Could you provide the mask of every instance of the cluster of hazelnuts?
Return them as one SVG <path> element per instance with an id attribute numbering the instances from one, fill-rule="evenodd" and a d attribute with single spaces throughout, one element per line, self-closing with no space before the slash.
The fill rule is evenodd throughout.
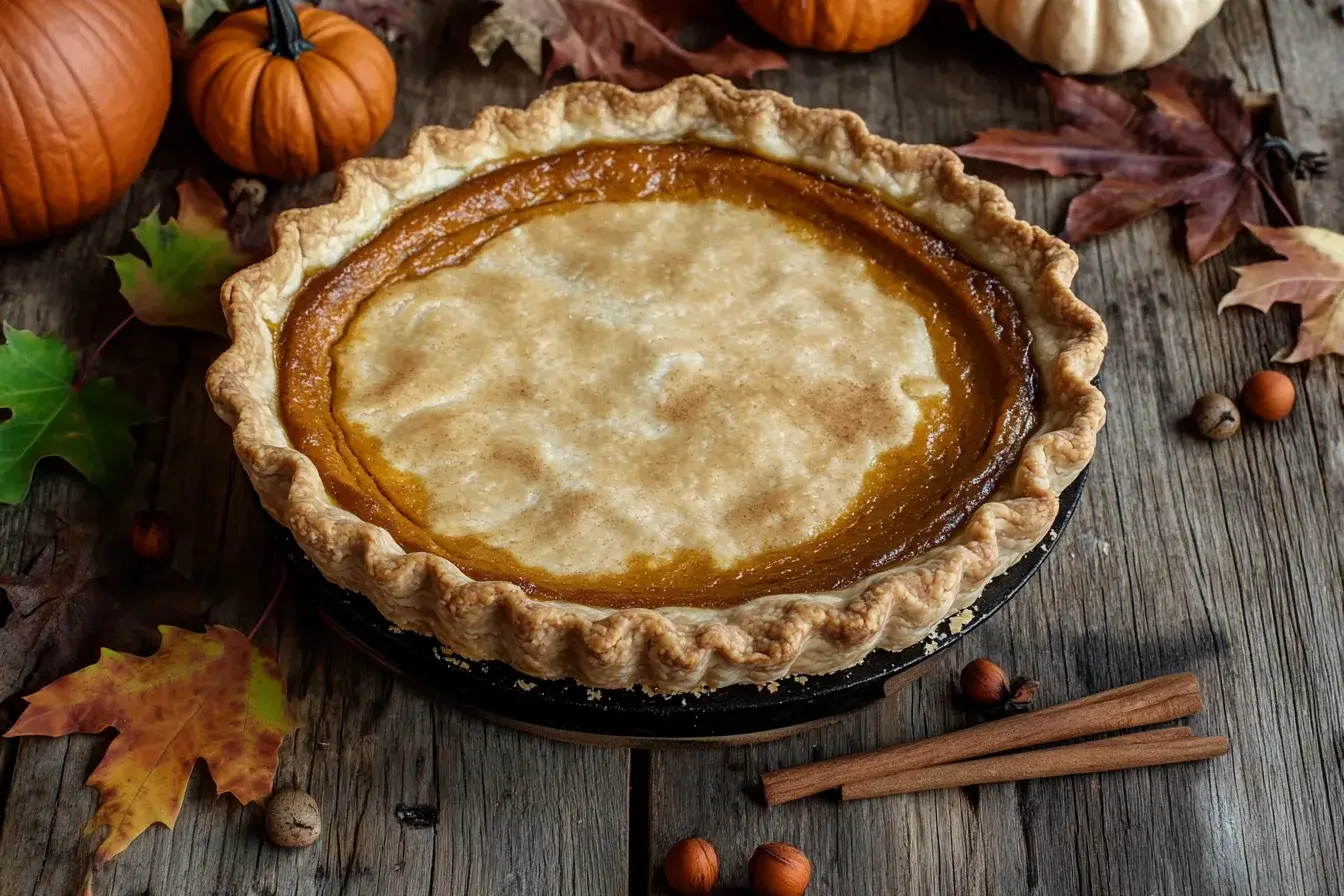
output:
<path id="1" fill-rule="evenodd" d="M 1291 411 L 1295 403 L 1295 387 L 1287 376 L 1277 371 L 1263 370 L 1251 376 L 1244 385 L 1241 394 L 1241 405 L 1245 410 L 1259 419 L 1272 422 L 1284 419 Z M 1240 430 L 1241 414 L 1236 402 L 1221 393 L 1209 393 L 1199 398 L 1195 403 L 1190 416 L 1192 427 L 1206 438 L 1219 441 L 1230 438 Z"/>
<path id="2" fill-rule="evenodd" d="M 783 843 L 767 843 L 758 847 L 750 860 L 748 868 L 751 891 L 756 896 L 801 896 L 806 892 L 813 868 L 805 854 L 794 845 Z M 679 896 L 711 896 L 719 876 L 719 860 L 713 845 L 705 839 L 691 837 L 679 841 L 667 853 L 664 865 L 664 874 L 669 887 Z"/>

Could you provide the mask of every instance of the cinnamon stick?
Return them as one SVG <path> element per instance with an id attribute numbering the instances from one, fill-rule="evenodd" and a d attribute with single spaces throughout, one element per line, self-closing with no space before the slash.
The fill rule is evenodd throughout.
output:
<path id="1" fill-rule="evenodd" d="M 1125 735 L 1079 744 L 998 756 L 911 770 L 880 778 L 849 783 L 842 787 L 843 799 L 848 800 L 973 785 L 1112 771 L 1214 758 L 1229 752 L 1229 740 L 1223 736 L 1191 738 L 1187 728 Z"/>
<path id="2" fill-rule="evenodd" d="M 911 769 L 945 764 L 1012 750 L 1169 721 L 1200 712 L 1202 706 L 1197 679 L 1189 673 L 1179 673 L 1113 689 L 1049 708 L 1015 716 L 920 741 L 764 773 L 761 779 L 767 803 L 772 806 L 861 780 L 884 777 Z"/>
<path id="3" fill-rule="evenodd" d="M 1193 738 L 1192 729 L 1188 726 L 1173 726 L 1137 732 L 1083 742 L 1072 746 L 1100 746 L 1128 744 L 1154 743 Z"/>

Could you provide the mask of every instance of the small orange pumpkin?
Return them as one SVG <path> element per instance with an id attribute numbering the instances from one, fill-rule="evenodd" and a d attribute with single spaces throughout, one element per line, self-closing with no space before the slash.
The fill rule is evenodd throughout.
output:
<path id="1" fill-rule="evenodd" d="M 0 0 L 0 245 L 41 238 L 98 215 L 119 199 L 142 172 L 161 132 L 171 100 L 171 63 L 168 32 L 155 0 Z"/>
<path id="2" fill-rule="evenodd" d="M 894 42 L 905 36 L 923 16 L 930 0 L 739 0 L 740 5 L 763 29 L 790 46 L 833 52 L 867 52 Z"/>
<path id="3" fill-rule="evenodd" d="M 370 31 L 343 15 L 310 7 L 295 8 L 289 0 L 266 0 L 264 7 L 232 14 L 202 40 L 187 72 L 186 98 L 191 115 L 203 138 L 223 161 L 242 172 L 291 181 L 309 177 L 367 152 L 385 132 L 393 116 L 396 91 L 396 68 L 384 44 Z"/>

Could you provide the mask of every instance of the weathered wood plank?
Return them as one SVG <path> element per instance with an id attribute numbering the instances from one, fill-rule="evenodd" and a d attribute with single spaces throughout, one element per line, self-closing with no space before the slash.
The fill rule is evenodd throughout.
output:
<path id="1" fill-rule="evenodd" d="M 1169 220 L 1162 216 L 1085 247 L 1078 291 L 1104 311 L 1114 340 L 1106 375 L 1112 413 L 1083 506 L 1055 556 L 1019 600 L 895 704 L 874 707 L 823 731 L 751 749 L 659 752 L 649 759 L 649 847 L 655 859 L 678 837 L 700 832 L 719 844 L 726 882 L 741 885 L 752 847 L 769 839 L 797 841 L 814 858 L 818 893 L 1334 893 L 1344 891 L 1341 667 L 1343 538 L 1330 515 L 1344 500 L 1344 423 L 1337 361 L 1314 364 L 1299 381 L 1303 402 L 1293 419 L 1277 427 L 1250 426 L 1234 443 L 1213 446 L 1184 437 L 1174 424 L 1199 392 L 1234 388 L 1291 336 L 1288 316 L 1211 312 L 1247 248 L 1191 271 L 1175 253 Z M 292 593 L 260 638 L 276 645 L 303 725 L 285 752 L 279 781 L 310 789 L 326 810 L 327 834 L 314 850 L 284 854 L 264 843 L 257 810 L 219 799 L 197 774 L 176 831 L 152 830 L 99 877 L 99 894 L 625 893 L 627 884 L 626 753 L 555 745 L 483 724 L 402 685 L 324 632 Z M 1209 765 L 901 797 L 846 806 L 822 798 L 767 811 L 752 796 L 759 770 L 939 732 L 964 722 L 946 699 L 952 669 L 977 653 L 1043 678 L 1045 699 L 1057 700 L 1178 668 L 1193 668 L 1205 683 L 1208 711 L 1196 727 L 1232 736 L 1234 755 Z M 42 545 L 45 511 L 101 514 L 114 538 L 133 510 L 156 505 L 179 519 L 178 567 L 225 592 L 217 620 L 250 627 L 277 576 L 267 532 L 200 385 L 217 342 L 134 327 L 102 366 L 132 385 L 164 419 L 146 428 L 131 485 L 107 503 L 49 464 L 21 507 L 0 509 L 0 565 L 17 569 Z M 760 79 L 811 104 L 854 108 L 879 132 L 912 141 L 958 142 L 985 125 L 1042 126 L 1050 108 L 1028 68 L 985 34 L 966 39 L 946 10 L 897 48 L 867 57 L 796 56 L 794 70 Z M 1344 38 L 1324 6 L 1234 0 L 1182 60 L 1200 73 L 1230 73 L 1242 88 L 1283 92 L 1288 135 L 1305 148 L 1344 152 L 1330 67 Z M 117 209 L 63 240 L 0 253 L 0 313 L 13 322 L 89 345 L 123 313 L 100 253 L 124 245 L 124 230 L 158 201 L 168 205 L 191 129 L 179 118 L 147 177 Z M 10 784 L 0 836 L 0 896 L 74 892 L 93 846 L 78 835 L 94 804 L 84 782 L 106 739 L 83 737 L 6 746 Z M 423 38 L 397 49 L 402 82 L 397 121 L 378 152 L 394 154 L 414 127 L 433 121 L 464 125 L 481 105 L 523 103 L 539 86 L 515 61 L 482 72 L 459 48 L 470 15 L 428 9 Z M 977 170 L 1005 184 L 1023 216 L 1051 226 L 1075 187 L 985 165 Z M 1307 219 L 1339 228 L 1344 204 L 1337 179 L 1303 190 Z M 318 201 L 330 185 L 329 177 L 282 193 L 277 202 Z M 420 828 L 397 818 L 401 807 L 437 811 L 438 825 Z"/>
<path id="2" fill-rule="evenodd" d="M 175 831 L 153 828 L 97 876 L 98 896 L 253 894 L 272 896 L 583 893 L 611 896 L 627 893 L 627 753 L 554 744 L 483 723 L 401 682 L 341 642 L 308 611 L 303 593 L 289 593 L 258 639 L 276 646 L 301 728 L 284 749 L 278 783 L 311 791 L 322 807 L 326 832 L 317 847 L 289 854 L 266 843 L 259 808 L 217 798 L 206 775 L 196 773 Z M 223 345 L 218 339 L 135 326 L 118 339 L 99 369 L 118 377 L 163 419 L 140 430 L 137 464 L 127 488 L 106 502 L 55 463 L 42 466 L 31 497 L 20 507 L 0 509 L 0 563 L 12 570 L 31 560 L 49 532 L 45 513 L 99 513 L 108 523 L 108 540 L 123 541 L 131 511 L 155 506 L 177 521 L 176 567 L 222 594 L 211 620 L 248 629 L 258 617 L 277 579 L 279 559 L 250 485 L 234 463 L 227 428 L 215 418 L 203 386 L 205 369 Z M 125 312 L 103 253 L 126 246 L 126 229 L 156 204 L 173 207 L 172 185 L 186 167 L 221 174 L 179 117 L 145 176 L 116 210 L 66 238 L 0 253 L 0 313 L 15 325 L 60 333 L 72 344 L 91 345 Z M 73 894 L 86 870 L 94 841 L 79 834 L 94 808 L 94 792 L 83 785 L 108 738 L 29 739 L 4 749 L 13 771 L 0 837 L 0 895 Z M 446 11 L 425 9 L 424 38 L 397 48 L 402 89 L 396 122 L 376 152 L 398 154 L 412 129 L 428 122 L 465 124 L 483 104 L 525 102 L 541 86 L 518 64 L 489 74 L 476 67 L 444 68 L 440 58 Z M 272 201 L 283 206 L 320 202 L 331 190 L 327 177 L 281 191 Z"/>
<path id="3" fill-rule="evenodd" d="M 1077 291 L 1104 313 L 1113 337 L 1105 375 L 1111 413 L 1082 507 L 1045 569 L 1006 611 L 941 661 L 941 671 L 912 686 L 899 705 L 877 706 L 822 732 L 748 750 L 654 753 L 651 771 L 651 847 L 656 860 L 674 840 L 696 832 L 719 843 L 726 884 L 744 885 L 746 860 L 757 843 L 781 839 L 798 843 L 813 857 L 817 892 L 857 894 L 904 892 L 1011 893 L 1335 893 L 1344 881 L 1340 756 L 1339 642 L 1344 633 L 1341 605 L 1341 536 L 1332 521 L 1340 480 L 1338 363 L 1319 363 L 1302 383 L 1303 409 L 1281 427 L 1248 424 L 1241 438 L 1218 447 L 1190 438 L 1177 425 L 1196 396 L 1210 390 L 1234 391 L 1291 333 L 1286 315 L 1213 314 L 1214 301 L 1234 280 L 1228 265 L 1246 258 L 1246 246 L 1193 270 L 1177 255 L 1171 219 L 1160 216 L 1083 247 Z M 754 792 L 760 770 L 934 734 L 964 723 L 948 700 L 952 671 L 977 654 L 1042 678 L 1043 698 L 1053 702 L 1176 669 L 1193 669 L 1205 684 L 1207 711 L 1195 727 L 1232 736 L 1233 756 L 1202 765 L 906 796 L 846 805 L 824 798 L 766 810 Z M 854 77 L 851 60 L 813 59 L 769 80 L 803 102 L 840 105 L 863 113 L 876 131 L 908 140 L 953 143 L 991 124 L 1035 128 L 1050 122 L 1048 103 L 1025 67 L 980 38 L 953 54 L 914 39 L 871 61 L 867 79 Z M 1181 60 L 1199 74 L 1229 73 L 1242 89 L 1278 90 L 1280 80 L 1259 6 L 1233 1 Z M 1048 227 L 1057 224 L 1076 186 L 984 164 L 973 169 L 1003 184 L 1023 216 Z M 1321 210 L 1344 211 L 1322 199 Z"/>

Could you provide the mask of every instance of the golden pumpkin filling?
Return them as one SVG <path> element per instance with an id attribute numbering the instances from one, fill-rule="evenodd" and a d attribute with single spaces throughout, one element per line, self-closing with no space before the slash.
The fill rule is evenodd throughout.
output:
<path id="1" fill-rule="evenodd" d="M 380 235 L 304 286 L 280 338 L 281 408 L 291 441 L 316 463 L 328 490 L 344 508 L 387 529 L 404 547 L 443 555 L 474 579 L 515 581 L 535 594 L 602 606 L 733 605 L 759 595 L 840 589 L 944 540 L 994 491 L 1035 424 L 1035 380 L 1025 328 L 1006 289 L 876 197 L 762 158 L 697 144 L 605 146 L 515 162 L 478 176 L 395 218 Z"/>

